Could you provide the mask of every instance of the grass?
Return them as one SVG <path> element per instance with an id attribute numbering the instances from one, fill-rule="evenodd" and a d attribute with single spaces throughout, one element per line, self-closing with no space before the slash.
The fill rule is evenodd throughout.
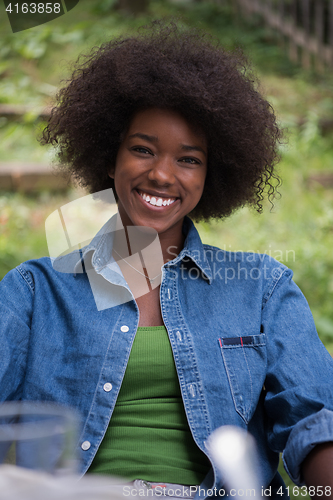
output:
<path id="1" fill-rule="evenodd" d="M 289 62 L 281 48 L 276 43 L 275 35 L 261 26 L 258 19 L 250 23 L 238 19 L 235 24 L 232 10 L 226 2 L 220 6 L 207 2 L 153 1 L 147 14 L 137 17 L 130 17 L 115 11 L 111 0 L 81 0 L 79 6 L 64 16 L 44 25 L 12 35 L 3 7 L 0 3 L 0 28 L 2 33 L 0 42 L 0 103 L 28 104 L 35 108 L 49 104 L 60 81 L 70 74 L 69 63 L 82 51 L 126 30 L 132 30 L 154 18 L 173 15 L 182 16 L 183 22 L 203 28 L 219 38 L 230 49 L 241 45 L 249 55 L 260 78 L 262 90 L 275 109 L 280 122 L 287 130 L 288 143 L 281 148 L 282 159 L 279 169 L 283 182 L 280 190 L 282 197 L 275 200 L 273 208 L 267 203 L 261 216 L 245 207 L 226 220 L 197 225 L 204 241 L 229 250 L 248 250 L 269 253 L 293 269 L 295 280 L 307 298 L 315 318 L 319 334 L 329 351 L 333 354 L 333 261 L 332 257 L 333 239 L 333 190 L 309 183 L 311 175 L 322 171 L 333 172 L 333 157 L 332 134 L 323 135 L 319 125 L 321 119 L 332 117 L 333 111 L 332 76 L 307 73 Z M 45 219 L 52 211 L 78 196 L 78 192 L 70 191 L 62 195 L 45 192 L 28 196 L 18 193 L 0 193 L 0 277 L 22 261 L 48 254 L 44 225 Z M 36 138 L 43 125 L 31 111 L 20 121 L 9 121 L 0 117 L 0 155 L 3 161 L 24 161 L 49 162 L 52 157 L 51 150 L 39 146 Z M 284 474 L 287 484 L 292 484 Z"/>

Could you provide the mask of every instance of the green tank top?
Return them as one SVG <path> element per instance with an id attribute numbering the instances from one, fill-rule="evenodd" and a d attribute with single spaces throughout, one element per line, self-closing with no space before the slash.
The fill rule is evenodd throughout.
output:
<path id="1" fill-rule="evenodd" d="M 191 434 L 185 413 L 171 347 L 165 326 L 139 327 L 133 345 L 121 388 L 108 429 L 88 472 L 102 474 L 109 474 L 125 478 L 129 480 L 141 479 L 153 482 L 164 482 L 188 485 L 200 484 L 210 468 L 210 462 L 203 452 L 196 445 Z"/>

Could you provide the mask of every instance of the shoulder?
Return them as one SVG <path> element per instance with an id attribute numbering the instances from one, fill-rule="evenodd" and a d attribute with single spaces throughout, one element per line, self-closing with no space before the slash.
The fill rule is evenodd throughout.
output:
<path id="1" fill-rule="evenodd" d="M 34 275 L 35 275 L 44 271 L 48 269 L 52 269 L 52 264 L 50 258 L 46 257 L 43 257 L 38 259 L 32 259 L 28 261 L 22 263 L 7 273 L 1 281 L 1 285 L 2 289 L 10 288 L 12 286 L 15 290 L 21 284 L 28 288 L 32 292 L 34 292 L 34 282 L 35 284 Z"/>
<path id="2" fill-rule="evenodd" d="M 7 273 L 1 281 L 1 287 L 4 289 L 9 288 L 17 289 L 21 287 L 30 289 L 31 294 L 35 292 L 36 285 L 44 281 L 49 283 L 68 276 L 73 276 L 76 263 L 80 262 L 80 255 L 79 251 L 75 251 L 59 259 L 53 259 L 49 257 L 45 257 L 29 260 L 22 263 Z"/>
<path id="3" fill-rule="evenodd" d="M 290 269 L 282 263 L 277 260 L 270 255 L 264 253 L 236 251 L 228 251 L 224 249 L 210 245 L 205 244 L 203 245 L 204 253 L 207 262 L 218 262 L 222 264 L 226 267 L 230 267 L 236 269 L 240 269 L 244 268 L 250 271 L 256 269 L 260 270 L 267 269 L 276 277 L 288 271 L 292 273 Z"/>
<path id="4" fill-rule="evenodd" d="M 255 252 L 229 251 L 214 246 L 203 244 L 205 260 L 210 269 L 213 280 L 219 278 L 224 284 L 228 284 L 248 289 L 261 288 L 264 297 L 268 298 L 273 292 L 275 288 L 285 281 L 289 281 L 292 277 L 293 273 L 291 269 L 268 254 L 262 254 Z"/>
<path id="5" fill-rule="evenodd" d="M 14 318 L 20 318 L 20 321 L 25 321 L 28 325 L 36 296 L 36 287 L 39 288 L 39 284 L 47 280 L 46 276 L 53 272 L 51 261 L 48 257 L 26 261 L 8 272 L 0 282 L 0 313 L 1 319 L 5 323 L 9 321 L 14 321 Z"/>

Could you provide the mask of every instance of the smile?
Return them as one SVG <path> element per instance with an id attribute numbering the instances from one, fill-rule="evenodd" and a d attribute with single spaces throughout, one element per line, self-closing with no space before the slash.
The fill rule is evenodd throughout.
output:
<path id="1" fill-rule="evenodd" d="M 168 206 L 174 203 L 177 199 L 178 198 L 168 198 L 153 196 L 148 194 L 141 191 L 138 191 L 139 195 L 148 203 L 154 206 L 159 206 L 157 207 L 164 206 Z"/>

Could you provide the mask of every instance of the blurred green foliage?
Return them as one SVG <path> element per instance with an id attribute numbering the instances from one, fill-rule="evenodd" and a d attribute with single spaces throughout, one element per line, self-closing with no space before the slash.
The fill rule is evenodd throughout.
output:
<path id="1" fill-rule="evenodd" d="M 261 89 L 273 106 L 281 124 L 286 130 L 287 143 L 281 146 L 282 159 L 279 170 L 283 183 L 280 188 L 281 198 L 276 198 L 273 209 L 268 202 L 262 215 L 244 208 L 226 220 L 199 224 L 198 228 L 204 240 L 227 250 L 248 250 L 268 253 L 293 269 L 295 278 L 308 300 L 314 315 L 319 334 L 328 349 L 333 353 L 333 189 L 311 181 L 312 174 L 324 171 L 333 173 L 333 155 L 332 132 L 323 132 L 320 124 L 322 119 L 333 119 L 333 99 L 332 72 L 320 75 L 304 71 L 289 61 L 276 34 L 264 27 L 259 17 L 248 19 L 234 17 L 233 2 L 162 0 L 151 1 L 147 13 L 139 16 L 126 15 L 115 8 L 117 0 L 81 0 L 79 5 L 67 14 L 47 24 L 28 30 L 13 34 L 0 4 L 0 87 L 0 103 L 27 104 L 33 109 L 20 120 L 9 120 L 0 117 L 0 155 L 2 161 L 52 161 L 52 152 L 47 148 L 40 148 L 36 139 L 44 124 L 38 119 L 36 109 L 50 104 L 60 81 L 70 76 L 70 64 L 78 55 L 118 34 L 133 30 L 155 18 L 175 16 L 182 19 L 183 23 L 200 27 L 220 39 L 227 49 L 242 47 L 249 56 L 261 81 Z M 0 193 L 0 278 L 8 271 L 22 261 L 48 254 L 44 226 L 45 219 L 53 210 L 78 196 L 74 190 L 62 196 L 44 192 L 29 196 L 18 193 Z"/>

